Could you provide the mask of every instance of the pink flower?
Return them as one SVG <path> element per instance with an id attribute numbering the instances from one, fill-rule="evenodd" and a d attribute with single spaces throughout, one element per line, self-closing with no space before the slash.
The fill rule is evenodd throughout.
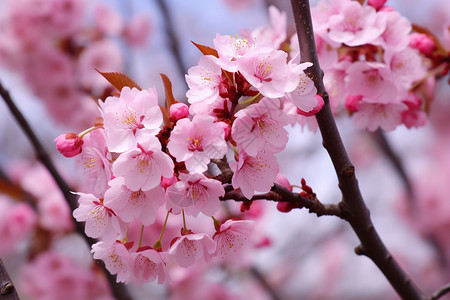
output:
<path id="1" fill-rule="evenodd" d="M 213 40 L 214 44 L 214 48 L 218 51 L 219 58 L 216 63 L 222 68 L 230 72 L 234 72 L 238 71 L 238 60 L 247 53 L 253 51 L 255 48 L 255 43 L 252 38 L 244 37 L 242 38 L 232 37 L 228 35 L 222 36 L 216 33 L 216 38 Z"/>
<path id="2" fill-rule="evenodd" d="M 367 4 L 373 7 L 378 11 L 379 10 L 383 7 L 387 0 L 368 0 Z"/>
<path id="3" fill-rule="evenodd" d="M 166 266 L 161 256 L 161 254 L 153 249 L 149 248 L 149 249 L 138 250 L 136 253 L 132 253 L 133 263 L 133 281 L 138 287 L 144 283 L 152 281 L 158 278 L 158 283 L 161 284 L 166 281 Z"/>
<path id="4" fill-rule="evenodd" d="M 362 6 L 358 2 L 352 1 L 347 1 L 340 9 L 339 14 L 331 15 L 328 21 L 329 27 L 328 37 L 332 40 L 339 43 L 343 43 L 349 46 L 356 46 L 371 43 L 381 35 L 385 29 L 385 25 L 384 18 L 378 17 L 374 8 L 370 6 Z"/>
<path id="5" fill-rule="evenodd" d="M 277 160 L 273 153 L 263 150 L 255 156 L 250 156 L 244 151 L 240 151 L 238 161 L 230 163 L 230 167 L 234 172 L 232 179 L 232 184 L 235 189 L 240 188 L 243 195 L 250 200 L 255 193 L 255 191 L 262 192 L 267 192 L 272 186 L 275 181 L 279 169 Z"/>
<path id="6" fill-rule="evenodd" d="M 426 74 L 426 70 L 425 66 L 422 62 L 422 58 L 417 50 L 408 47 L 400 51 L 385 51 L 384 58 L 385 62 L 390 68 L 392 76 L 398 89 L 404 91 L 402 96 L 406 98 L 406 91 L 410 89 L 412 84 L 416 81 L 422 79 Z"/>
<path id="7" fill-rule="evenodd" d="M 163 188 L 159 185 L 149 190 L 143 191 L 141 190 L 133 191 L 126 187 L 125 182 L 123 177 L 117 177 L 109 182 L 110 188 L 105 193 L 104 200 L 104 204 L 111 209 L 125 222 L 131 222 L 136 219 L 140 220 L 144 226 L 151 225 L 156 219 L 158 210 L 165 202 L 165 194 Z"/>
<path id="8" fill-rule="evenodd" d="M 133 275 L 133 264 L 132 257 L 125 245 L 117 241 L 111 244 L 108 244 L 102 241 L 92 245 L 92 251 L 94 259 L 101 259 L 105 264 L 106 269 L 112 274 L 117 274 L 117 282 L 129 283 L 132 279 Z"/>
<path id="9" fill-rule="evenodd" d="M 174 261 L 179 265 L 186 268 L 192 265 L 196 261 L 207 261 L 214 252 L 216 247 L 216 243 L 212 240 L 210 236 L 204 233 L 195 233 L 197 234 L 190 233 L 192 234 L 187 234 L 177 238 L 177 239 L 171 246 L 168 252 L 169 258 Z"/>
<path id="10" fill-rule="evenodd" d="M 380 128 L 386 131 L 394 130 L 402 121 L 402 112 L 406 110 L 407 106 L 403 103 L 373 103 L 362 101 L 358 105 L 358 111 L 353 115 L 355 124 L 357 128 L 363 129 L 367 129 L 370 131 L 374 131 Z"/>
<path id="11" fill-rule="evenodd" d="M 137 146 L 121 154 L 113 164 L 113 172 L 116 177 L 124 177 L 125 186 L 134 191 L 142 190 L 145 191 L 149 190 L 159 185 L 161 180 L 161 176 L 167 177 L 171 177 L 173 173 L 174 164 L 171 158 L 165 153 L 161 151 L 161 145 L 159 141 L 155 136 L 152 135 L 141 136 L 137 139 Z"/>
<path id="12" fill-rule="evenodd" d="M 207 55 L 200 58 L 198 65 L 190 68 L 185 78 L 189 88 L 186 95 L 190 104 L 203 101 L 204 105 L 212 103 L 219 98 L 219 90 L 223 80 L 221 67 L 217 64 L 215 58 L 209 55 Z"/>
<path id="13" fill-rule="evenodd" d="M 188 215 L 197 216 L 199 212 L 211 217 L 218 209 L 220 205 L 219 197 L 223 196 L 225 192 L 222 185 L 219 181 L 213 179 L 209 179 L 200 173 L 188 174 L 181 173 L 179 177 L 181 180 L 167 188 L 167 196 L 169 200 L 167 207 L 168 210 L 172 209 L 172 213 L 180 213 L 183 209 Z"/>
<path id="14" fill-rule="evenodd" d="M 270 98 L 276 98 L 284 96 L 284 94 L 292 91 L 297 87 L 299 72 L 296 68 L 289 68 L 286 61 L 287 57 L 287 53 L 280 50 L 275 50 L 268 48 L 260 48 L 249 53 L 238 59 L 238 69 L 248 82 L 257 89 L 263 95 Z"/>
<path id="15" fill-rule="evenodd" d="M 152 30 L 150 21 L 149 16 L 145 15 L 135 15 L 130 21 L 125 28 L 124 32 L 124 36 L 125 40 L 130 46 L 139 47 L 145 46 L 149 39 Z"/>
<path id="16" fill-rule="evenodd" d="M 97 197 L 101 198 L 108 187 L 108 183 L 111 179 L 112 175 L 111 168 L 111 156 L 106 146 L 106 134 L 104 129 L 99 128 L 87 134 L 84 138 L 85 143 L 83 145 L 82 152 L 77 158 L 76 162 L 82 169 L 84 173 L 84 182 L 86 185 L 85 189 L 89 191 Z"/>
<path id="17" fill-rule="evenodd" d="M 411 24 L 409 20 L 402 16 L 396 11 L 381 11 L 377 13 L 380 18 L 385 18 L 386 27 L 378 39 L 374 41 L 373 44 L 379 44 L 383 46 L 386 50 L 394 51 L 403 49 L 408 46 L 409 40 L 409 34 L 411 30 Z"/>
<path id="18" fill-rule="evenodd" d="M 83 141 L 77 134 L 73 133 L 64 133 L 66 134 L 62 134 L 55 138 L 57 150 L 66 157 L 72 157 L 78 155 L 82 150 Z"/>
<path id="19" fill-rule="evenodd" d="M 173 120 L 177 120 L 188 117 L 189 113 L 189 108 L 186 104 L 179 102 L 180 103 L 175 103 L 170 106 L 170 116 Z"/>
<path id="20" fill-rule="evenodd" d="M 234 220 L 230 219 L 221 225 L 219 230 L 214 234 L 213 239 L 216 241 L 217 245 L 215 256 L 218 256 L 220 259 L 230 261 L 241 261 L 246 250 L 248 250 L 250 245 L 249 245 L 248 241 L 251 237 L 253 230 L 252 224 L 253 226 L 254 221 L 244 220 Z"/>
<path id="21" fill-rule="evenodd" d="M 245 150 L 248 155 L 255 156 L 259 151 L 264 149 L 271 152 L 276 153 L 284 149 L 288 140 L 288 132 L 282 127 L 287 125 L 285 113 L 280 108 L 281 104 L 278 99 L 264 98 L 256 104 L 251 105 L 246 108 L 241 110 L 235 114 L 236 118 L 232 127 L 232 137 L 239 147 Z"/>
<path id="22" fill-rule="evenodd" d="M 171 154 L 175 157 L 178 162 L 184 161 L 187 169 L 191 172 L 202 172 L 206 170 L 211 158 L 220 159 L 227 153 L 227 145 L 224 139 L 224 131 L 221 125 L 214 122 L 214 118 L 210 116 L 199 115 L 195 115 L 192 120 L 184 119 L 179 120 L 171 134 L 169 142 L 167 146 Z"/>
<path id="23" fill-rule="evenodd" d="M 123 20 L 121 15 L 115 10 L 111 7 L 103 3 L 97 3 L 94 9 L 94 21 L 96 26 L 99 31 L 105 34 L 110 35 L 117 36 L 122 32 L 123 28 Z"/>
<path id="24" fill-rule="evenodd" d="M 75 193 L 80 196 L 78 201 L 79 203 L 79 207 L 73 211 L 73 216 L 79 222 L 85 221 L 85 231 L 87 236 L 94 238 L 101 238 L 105 241 L 111 241 L 115 240 L 121 231 L 120 225 L 115 213 L 103 204 L 103 199 L 99 199 L 91 194 Z"/>
<path id="25" fill-rule="evenodd" d="M 279 49 L 281 44 L 286 40 L 287 21 L 286 12 L 280 12 L 274 5 L 269 6 L 269 10 L 270 26 L 266 26 L 258 28 L 252 31 L 251 35 L 253 39 L 259 43 L 269 43 L 269 45 L 275 49 Z"/>
<path id="26" fill-rule="evenodd" d="M 124 87 L 121 92 L 120 98 L 114 97 L 108 97 L 104 103 L 100 103 L 104 125 L 107 135 L 107 146 L 111 152 L 124 152 L 136 146 L 136 139 L 140 136 L 157 134 L 160 130 L 160 126 L 162 122 L 162 114 L 158 104 L 158 97 L 155 89 L 151 89 L 139 91 L 135 88 Z"/>
<path id="27" fill-rule="evenodd" d="M 382 63 L 372 62 L 359 62 L 359 61 L 350 65 L 347 70 L 347 75 L 345 79 L 346 88 L 351 95 L 361 95 L 365 97 L 366 101 L 381 103 L 389 103 L 398 99 L 400 95 L 391 77 L 390 71 L 386 65 Z"/>

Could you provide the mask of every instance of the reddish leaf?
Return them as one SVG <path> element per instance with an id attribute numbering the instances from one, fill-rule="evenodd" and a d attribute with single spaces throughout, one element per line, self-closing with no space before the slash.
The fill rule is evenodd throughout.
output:
<path id="1" fill-rule="evenodd" d="M 114 72 L 102 72 L 97 69 L 95 70 L 100 73 L 107 81 L 117 89 L 121 92 L 122 88 L 126 86 L 131 88 L 135 87 L 139 90 L 143 90 L 142 89 L 139 85 L 126 75 L 122 73 Z"/>
<path id="2" fill-rule="evenodd" d="M 174 98 L 172 91 L 172 85 L 170 79 L 164 74 L 160 73 L 161 78 L 162 78 L 165 90 L 165 107 L 168 112 L 172 104 L 176 103 L 176 101 Z"/>
<path id="3" fill-rule="evenodd" d="M 219 57 L 218 54 L 217 50 L 213 48 L 199 44 L 195 43 L 196 42 L 190 41 L 205 55 L 212 55 L 218 58 Z"/>
<path id="4" fill-rule="evenodd" d="M 160 108 L 163 116 L 163 120 L 165 125 L 170 126 L 171 122 L 170 121 L 170 115 L 169 110 L 160 105 L 159 106 Z"/>

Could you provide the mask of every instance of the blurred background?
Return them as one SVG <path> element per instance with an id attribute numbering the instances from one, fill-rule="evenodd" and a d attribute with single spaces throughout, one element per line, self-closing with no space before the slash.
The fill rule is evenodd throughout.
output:
<path id="1" fill-rule="evenodd" d="M 0 4 L 0 81 L 7 88 L 65 178 L 74 186 L 78 186 L 81 174 L 73 160 L 62 157 L 56 150 L 53 139 L 63 132 L 79 132 L 88 127 L 98 112 L 94 101 L 111 91 L 109 85 L 95 70 L 126 73 L 144 88 L 156 87 L 159 95 L 165 95 L 159 73 L 165 73 L 172 81 L 175 99 L 184 102 L 187 88 L 184 77 L 190 67 L 196 64 L 201 54 L 190 41 L 211 46 L 216 33 L 233 35 L 268 24 L 268 6 L 273 5 L 286 12 L 288 17 L 288 32 L 294 28 L 289 1 L 265 0 L 213 0 L 209 1 L 151 0 L 110 1 L 56 0 L 2 0 Z M 360 186 L 377 230 L 391 252 L 424 292 L 429 294 L 450 280 L 450 106 L 448 84 L 442 81 L 436 89 L 427 125 L 418 129 L 407 129 L 403 126 L 390 133 L 371 133 L 354 129 L 353 121 L 345 117 L 338 118 L 338 125 L 356 171 Z M 266 282 L 280 299 L 397 299 L 396 293 L 370 259 L 353 254 L 358 241 L 350 226 L 336 217 L 318 217 L 303 210 L 295 210 L 285 214 L 278 211 L 274 203 L 260 203 L 257 231 L 264 241 L 251 255 L 248 265 L 190 275 L 189 279 L 177 279 L 181 284 L 170 286 L 151 283 L 139 287 L 128 285 L 134 299 L 231 299 L 273 299 L 261 282 Z M 88 246 L 72 230 L 69 211 L 45 169 L 36 162 L 34 151 L 4 103 L 0 100 L 0 255 L 18 288 L 21 299 L 108 299 L 105 285 L 92 270 L 92 261 Z M 305 178 L 323 203 L 339 203 L 341 196 L 331 162 L 322 146 L 319 132 L 312 132 L 297 125 L 289 128 L 290 140 L 286 149 L 277 155 L 281 172 L 294 184 L 300 185 L 301 178 Z M 443 24 L 450 24 L 450 8 L 446 1 L 414 1 L 399 0 L 387 2 L 413 23 L 428 27 L 437 35 L 441 34 Z M 391 158 L 396 157 L 406 172 L 408 187 Z M 44 285 L 64 287 L 50 295 L 42 291 Z"/>

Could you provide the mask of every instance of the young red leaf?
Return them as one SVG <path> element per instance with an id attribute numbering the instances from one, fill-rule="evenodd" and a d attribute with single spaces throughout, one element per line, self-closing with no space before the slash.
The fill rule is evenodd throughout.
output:
<path id="1" fill-rule="evenodd" d="M 161 78 L 162 78 L 165 90 L 165 107 L 167 111 L 168 112 L 172 104 L 176 103 L 176 101 L 174 98 L 172 90 L 172 85 L 170 79 L 164 74 L 160 73 Z"/>
<path id="2" fill-rule="evenodd" d="M 199 44 L 195 43 L 196 42 L 190 41 L 203 53 L 201 54 L 208 55 L 212 55 L 218 58 L 219 57 L 218 54 L 217 50 L 213 48 Z"/>
<path id="3" fill-rule="evenodd" d="M 122 88 L 126 86 L 131 88 L 135 87 L 139 90 L 143 90 L 142 89 L 139 85 L 126 75 L 122 73 L 114 72 L 102 72 L 97 69 L 95 70 L 102 75 L 107 81 L 117 89 L 121 92 Z"/>

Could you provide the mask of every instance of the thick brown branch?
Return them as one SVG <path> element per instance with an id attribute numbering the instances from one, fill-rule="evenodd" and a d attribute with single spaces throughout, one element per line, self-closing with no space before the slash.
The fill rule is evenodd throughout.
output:
<path id="1" fill-rule="evenodd" d="M 0 299 L 3 300 L 19 300 L 19 297 L 16 290 L 14 285 L 3 263 L 1 259 L 0 260 Z"/>
<path id="2" fill-rule="evenodd" d="M 47 152 L 42 145 L 33 130 L 15 104 L 8 91 L 7 91 L 0 82 L 0 94 L 9 108 L 12 114 L 32 144 L 39 160 L 48 170 L 61 191 L 72 212 L 76 209 L 78 204 L 77 198 L 78 197 L 71 193 L 71 189 L 69 186 L 57 170 Z M 102 263 L 101 267 L 105 273 L 113 293 L 117 299 L 126 300 L 132 300 L 124 284 L 116 283 L 115 276 L 112 275 L 105 269 Z M 73 219 L 76 231 L 84 238 L 89 245 L 96 243 L 96 240 L 86 236 L 84 229 L 84 225 Z"/>
<path id="3" fill-rule="evenodd" d="M 307 69 L 306 73 L 312 78 L 319 93 L 324 96 L 325 106 L 316 116 L 323 140 L 323 144 L 329 154 L 338 177 L 339 184 L 343 197 L 343 201 L 341 207 L 346 213 L 348 221 L 357 235 L 361 242 L 361 249 L 364 249 L 363 253 L 371 259 L 383 273 L 400 296 L 404 299 L 423 299 L 422 294 L 409 277 L 401 268 L 382 242 L 372 223 L 369 211 L 362 197 L 354 172 L 354 168 L 349 159 L 345 148 L 343 144 L 330 108 L 328 97 L 323 82 L 323 72 L 320 67 L 316 49 L 309 5 L 308 0 L 291 0 L 301 51 L 301 62 L 312 62 L 313 66 Z"/>

